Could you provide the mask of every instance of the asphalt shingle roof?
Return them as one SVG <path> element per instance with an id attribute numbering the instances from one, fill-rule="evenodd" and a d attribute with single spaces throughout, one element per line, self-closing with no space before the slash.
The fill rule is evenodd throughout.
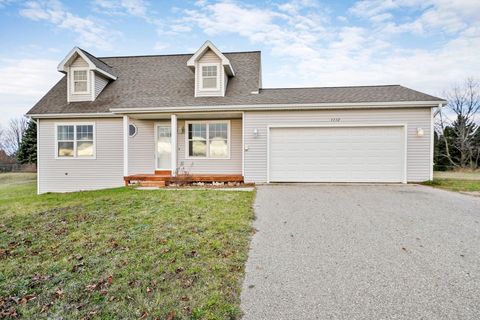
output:
<path id="1" fill-rule="evenodd" d="M 100 60 L 88 52 L 80 48 L 79 48 L 93 63 L 96 67 L 114 76 L 115 76 L 114 72 L 113 72 L 111 67 L 104 62 Z"/>
<path id="2" fill-rule="evenodd" d="M 193 55 L 189 54 L 174 55 L 96 58 L 86 52 L 93 61 L 103 64 L 101 69 L 113 74 L 118 77 L 116 81 L 111 81 L 94 102 L 67 102 L 67 78 L 63 77 L 27 114 L 91 113 L 99 113 L 108 112 L 112 108 L 149 108 L 202 106 L 239 105 L 272 104 L 342 103 L 371 102 L 443 101 L 444 100 L 398 85 L 342 87 L 295 88 L 259 89 L 260 77 L 260 52 L 254 52 L 224 53 L 236 70 L 236 76 L 229 79 L 225 97 L 194 97 L 194 72 L 187 67 L 187 60 Z M 258 94 L 251 93 L 259 90 Z M 103 69 L 110 67 L 110 71 Z"/>

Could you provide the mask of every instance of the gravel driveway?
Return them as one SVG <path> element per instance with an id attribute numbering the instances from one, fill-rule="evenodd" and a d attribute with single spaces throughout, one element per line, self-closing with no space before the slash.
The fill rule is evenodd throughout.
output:
<path id="1" fill-rule="evenodd" d="M 257 231 L 252 240 L 241 297 L 245 320 L 256 319 L 480 319 L 480 198 L 416 185 L 292 185 L 258 186 L 255 208 L 257 219 L 254 224 Z"/>

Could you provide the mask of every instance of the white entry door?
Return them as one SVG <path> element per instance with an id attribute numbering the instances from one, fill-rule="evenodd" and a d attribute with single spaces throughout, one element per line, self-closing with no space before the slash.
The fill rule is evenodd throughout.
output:
<path id="1" fill-rule="evenodd" d="M 157 124 L 156 127 L 156 170 L 171 170 L 171 154 L 172 150 L 171 137 L 171 128 L 170 124 Z"/>
<path id="2" fill-rule="evenodd" d="M 269 154 L 269 181 L 274 182 L 405 182 L 405 135 L 403 126 L 367 126 L 357 127 L 286 127 L 270 129 Z"/>

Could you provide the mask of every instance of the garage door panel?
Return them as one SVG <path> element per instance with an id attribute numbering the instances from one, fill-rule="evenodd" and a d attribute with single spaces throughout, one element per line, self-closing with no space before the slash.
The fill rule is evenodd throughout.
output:
<path id="1" fill-rule="evenodd" d="M 269 169 L 270 181 L 289 182 L 403 182 L 404 173 L 404 134 L 403 127 L 322 127 L 300 128 L 271 128 L 270 134 L 269 157 Z"/>

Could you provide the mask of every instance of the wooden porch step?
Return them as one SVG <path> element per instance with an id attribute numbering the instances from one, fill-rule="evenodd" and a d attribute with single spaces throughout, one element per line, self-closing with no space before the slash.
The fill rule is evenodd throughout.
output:
<path id="1" fill-rule="evenodd" d="M 172 172 L 170 171 L 172 170 L 155 170 L 154 173 L 156 175 L 168 175 L 170 176 Z"/>
<path id="2" fill-rule="evenodd" d="M 139 181 L 139 185 L 142 187 L 164 187 L 166 186 L 166 182 L 164 181 Z"/>

